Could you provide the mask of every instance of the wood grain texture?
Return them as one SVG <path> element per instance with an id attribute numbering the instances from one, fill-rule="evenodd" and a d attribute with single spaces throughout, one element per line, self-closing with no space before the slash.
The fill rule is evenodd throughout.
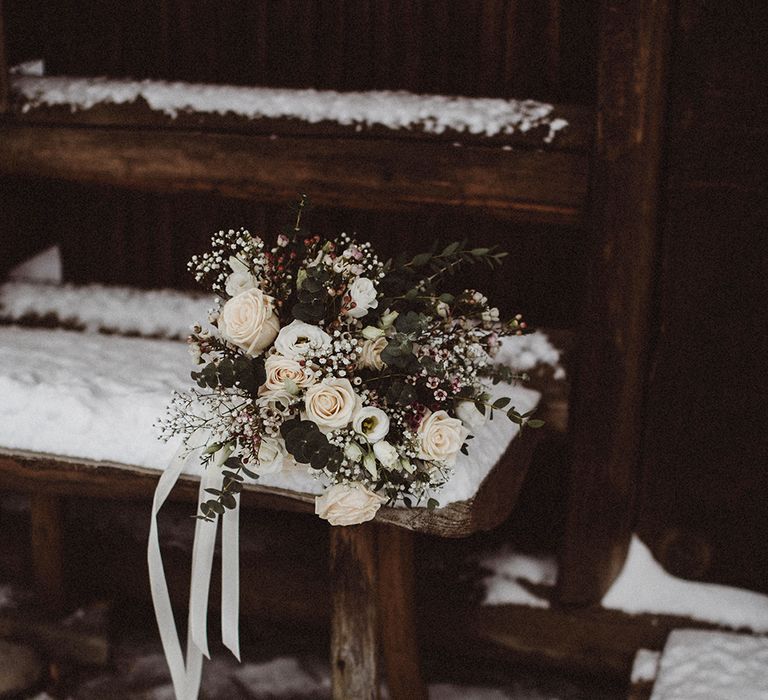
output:
<path id="1" fill-rule="evenodd" d="M 393 700 L 427 700 L 428 694 L 420 669 L 419 639 L 416 621 L 416 611 L 415 570 L 413 533 L 400 528 L 382 525 L 378 527 L 378 604 L 380 637 L 385 665 L 389 697 Z"/>
<path id="2" fill-rule="evenodd" d="M 376 527 L 368 522 L 361 525 L 330 528 L 330 577 L 332 608 L 331 633 L 331 662 L 332 694 L 333 700 L 346 700 L 353 698 L 364 700 L 377 700 L 379 696 L 378 653 Z"/>
<path id="3" fill-rule="evenodd" d="M 4 23 L 3 2 L 0 0 L 0 114 L 6 113 L 10 106 L 10 80 L 6 44 Z"/>
<path id="4" fill-rule="evenodd" d="M 34 574 L 37 593 L 44 606 L 53 612 L 60 611 L 64 609 L 64 585 L 63 518 L 62 499 L 57 495 L 46 492 L 36 491 L 31 494 L 30 505 L 31 533 L 31 549 Z"/>
<path id="5" fill-rule="evenodd" d="M 602 7 L 595 151 L 591 181 L 591 217 L 595 245 L 584 314 L 576 344 L 576 368 L 570 409 L 571 455 L 570 494 L 566 532 L 560 560 L 559 597 L 564 604 L 590 604 L 599 600 L 622 568 L 634 523 L 638 464 L 652 298 L 658 240 L 657 207 L 669 15 L 668 0 L 604 0 Z"/>
<path id="6" fill-rule="evenodd" d="M 317 205 L 393 211 L 414 211 L 426 205 L 491 209 L 518 220 L 569 223 L 580 221 L 586 192 L 587 158 L 582 154 L 555 151 L 515 150 L 384 140 L 250 136 L 231 134 L 178 131 L 23 126 L 10 124 L 0 125 L 0 175 L 33 176 L 164 192 L 205 191 L 232 197 L 278 202 L 291 201 L 297 191 L 311 192 Z"/>

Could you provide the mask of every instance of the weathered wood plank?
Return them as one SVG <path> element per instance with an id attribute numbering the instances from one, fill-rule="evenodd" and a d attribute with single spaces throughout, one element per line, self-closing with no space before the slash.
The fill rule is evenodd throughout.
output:
<path id="1" fill-rule="evenodd" d="M 657 209 L 669 7 L 667 0 L 607 0 L 603 1 L 595 153 L 591 184 L 591 219 L 594 229 L 595 248 L 583 319 L 576 345 L 575 372 L 570 415 L 571 449 L 570 503 L 560 569 L 559 596 L 563 603 L 586 604 L 598 601 L 620 570 L 626 554 L 633 525 L 650 313 L 658 239 Z"/>
<path id="2" fill-rule="evenodd" d="M 330 527 L 330 564 L 332 609 L 331 632 L 331 657 L 332 697 L 336 700 L 346 700 L 350 698 L 376 700 L 379 696 L 378 661 L 377 590 L 376 530 L 374 524 L 367 523 L 361 525 L 342 527 Z"/>
<path id="3" fill-rule="evenodd" d="M 378 526 L 378 578 L 379 624 L 389 695 L 394 700 L 427 700 L 428 694 L 421 674 L 418 636 L 416 622 L 415 601 L 414 534 L 403 529 L 390 526 Z"/>
<path id="4" fill-rule="evenodd" d="M 31 524 L 31 553 L 37 593 L 44 606 L 53 611 L 61 611 L 64 605 L 63 546 L 62 499 L 57 495 L 40 491 L 36 491 L 31 494 L 30 510 Z"/>
<path id="5" fill-rule="evenodd" d="M 527 221 L 575 223 L 581 220 L 587 185 L 587 155 L 575 152 L 470 146 L 388 139 L 281 137 L 171 130 L 17 125 L 6 122 L 0 125 L 0 174 L 52 178 L 166 192 L 207 191 L 230 197 L 282 202 L 295 197 L 297 191 L 311 191 L 315 204 L 384 211 L 414 211 L 425 206 L 483 208 L 501 216 Z"/>
<path id="6" fill-rule="evenodd" d="M 2 0 L 0 0 L 0 115 L 9 110 L 10 106 L 10 84 L 9 67 L 7 61 L 7 55 L 3 13 L 3 5 Z"/>

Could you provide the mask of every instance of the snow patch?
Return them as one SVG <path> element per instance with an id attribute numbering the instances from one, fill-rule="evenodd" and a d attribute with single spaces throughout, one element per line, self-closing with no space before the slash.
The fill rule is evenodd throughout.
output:
<path id="1" fill-rule="evenodd" d="M 8 274 L 8 280 L 56 284 L 61 283 L 63 278 L 61 254 L 58 246 L 52 246 L 13 268 Z"/>
<path id="2" fill-rule="evenodd" d="M 683 616 L 736 629 L 749 629 L 761 633 L 768 633 L 768 596 L 732 587 L 684 580 L 670 575 L 656 562 L 647 546 L 636 535 L 632 539 L 627 559 L 620 575 L 602 600 L 603 607 L 620 610 L 632 614 L 651 613 Z"/>
<path id="3" fill-rule="evenodd" d="M 665 647 L 651 700 L 765 700 L 768 696 L 768 638 L 698 630 L 674 630 L 670 635 Z"/>
<path id="4" fill-rule="evenodd" d="M 516 100 L 415 94 L 403 91 L 338 92 L 329 90 L 264 88 L 145 80 L 141 81 L 117 80 L 104 78 L 43 77 L 41 63 L 31 62 L 12 70 L 11 88 L 25 99 L 22 112 L 40 106 L 66 106 L 73 112 L 90 109 L 99 104 L 127 104 L 143 100 L 154 110 L 175 118 L 179 113 L 190 112 L 201 114 L 232 114 L 252 119 L 296 119 L 308 123 L 333 122 L 346 126 L 417 130 L 435 134 L 453 131 L 485 136 L 508 135 L 541 127 L 547 127 L 546 143 L 553 141 L 557 133 L 568 125 L 567 120 L 552 117 L 553 105 L 530 100 Z"/>
<path id="5" fill-rule="evenodd" d="M 25 450 L 164 470 L 178 447 L 178 441 L 163 443 L 156 438 L 155 422 L 162 416 L 173 392 L 190 388 L 190 362 L 185 343 L 99 335 L 60 330 L 1 327 L 0 332 L 0 432 L 0 446 L 13 450 Z M 442 505 L 470 498 L 519 432 L 518 426 L 500 416 L 477 430 L 469 456 L 459 455 L 454 475 L 436 495 Z M 313 494 L 323 493 L 323 484 L 303 467 L 260 478 L 258 484 Z M 521 413 L 534 409 L 541 394 L 528 388 L 501 384 L 489 389 L 494 399 L 506 394 Z M 187 473 L 199 475 L 201 466 L 193 461 L 186 465 Z M 498 360 L 504 362 L 508 352 L 503 345 Z"/>
<path id="6" fill-rule="evenodd" d="M 657 676 L 659 664 L 661 656 L 661 652 L 644 649 L 639 649 L 635 656 L 631 673 L 631 683 L 653 682 Z"/>
<path id="7" fill-rule="evenodd" d="M 683 580 L 670 575 L 656 562 L 647 546 L 638 537 L 633 536 L 626 561 L 622 571 L 601 602 L 604 608 L 617 610 L 630 614 L 643 614 L 680 616 L 733 629 L 748 629 L 758 633 L 768 633 L 768 595 L 726 586 Z M 553 586 L 557 576 L 557 565 L 554 557 L 536 557 L 525 555 L 504 548 L 481 559 L 479 564 L 493 572 L 485 580 L 485 605 L 517 604 L 538 607 L 548 607 L 548 601 L 530 592 L 529 587 L 538 585 Z"/>
<path id="8" fill-rule="evenodd" d="M 194 321 L 205 319 L 212 304 L 211 297 L 170 290 L 139 290 L 128 287 L 105 286 L 97 284 L 78 286 L 69 284 L 58 286 L 37 284 L 28 282 L 10 282 L 0 286 L 0 319 L 6 321 L 21 321 L 38 318 L 54 317 L 60 324 L 91 332 L 104 331 L 179 339 L 186 338 Z"/>

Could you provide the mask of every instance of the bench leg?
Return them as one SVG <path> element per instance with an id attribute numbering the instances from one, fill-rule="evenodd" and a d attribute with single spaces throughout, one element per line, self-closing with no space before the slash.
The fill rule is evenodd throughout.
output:
<path id="1" fill-rule="evenodd" d="M 390 698 L 394 700 L 426 700 L 428 696 L 420 671 L 415 613 L 414 533 L 402 528 L 380 525 L 378 535 L 379 587 L 379 623 Z"/>
<path id="2" fill-rule="evenodd" d="M 41 603 L 54 612 L 62 610 L 64 605 L 63 584 L 63 569 L 62 506 L 61 497 L 50 494 L 36 493 L 31 495 L 31 543 L 33 567 L 36 587 Z"/>
<path id="3" fill-rule="evenodd" d="M 334 700 L 375 700 L 379 697 L 378 678 L 378 651 L 376 603 L 377 582 L 376 569 L 376 529 L 372 522 L 354 526 L 331 526 L 330 531 L 330 572 L 332 597 L 331 650 L 332 696 Z"/>

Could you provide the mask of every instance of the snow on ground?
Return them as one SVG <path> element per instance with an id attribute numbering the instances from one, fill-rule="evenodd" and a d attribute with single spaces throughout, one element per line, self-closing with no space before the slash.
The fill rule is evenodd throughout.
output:
<path id="1" fill-rule="evenodd" d="M 0 327 L 0 391 L 4 397 L 0 409 L 0 447 L 112 462 L 162 470 L 170 461 L 178 445 L 158 441 L 153 425 L 164 413 L 173 391 L 183 391 L 190 387 L 190 363 L 185 344 L 179 342 L 97 335 L 60 330 Z M 454 474 L 445 487 L 435 495 L 443 505 L 471 497 L 518 432 L 518 426 L 500 415 L 474 432 L 475 436 L 469 456 L 460 455 Z M 259 484 L 314 494 L 322 493 L 323 485 L 305 469 L 299 468 L 260 478 Z M 525 387 L 500 384 L 491 389 L 492 397 L 509 396 L 521 414 L 537 406 L 541 394 Z M 199 464 L 187 464 L 187 473 L 199 474 Z M 503 347 L 498 359 L 504 362 L 507 352 Z"/>
<path id="2" fill-rule="evenodd" d="M 757 633 L 768 633 L 768 596 L 732 587 L 684 580 L 670 575 L 654 559 L 649 549 L 638 537 L 634 535 L 623 570 L 602 600 L 602 607 L 632 614 L 660 614 L 681 616 L 734 629 L 749 629 Z M 534 557 L 504 549 L 481 558 L 480 564 L 494 573 L 485 579 L 486 593 L 484 605 L 516 604 L 537 607 L 549 607 L 549 601 L 532 593 L 525 584 L 554 585 L 558 565 L 553 557 Z"/>
<path id="3" fill-rule="evenodd" d="M 651 700 L 765 700 L 768 696 L 768 638 L 698 630 L 674 630 L 670 635 L 664 650 Z"/>
<path id="4" fill-rule="evenodd" d="M 146 80 L 141 81 L 115 80 L 103 78 L 44 77 L 41 62 L 30 62 L 26 73 L 23 64 L 12 71 L 11 88 L 25 99 L 24 111 L 37 106 L 67 106 L 73 111 L 89 109 L 100 103 L 127 104 L 142 99 L 154 110 L 175 118 L 180 112 L 239 115 L 251 119 L 296 119 L 309 123 L 330 122 L 361 127 L 382 126 L 391 129 L 417 129 L 438 135 L 448 130 L 486 136 L 524 132 L 540 126 L 549 127 L 545 142 L 552 142 L 557 132 L 568 125 L 566 120 L 552 117 L 553 106 L 531 100 L 524 101 L 488 98 L 472 98 L 385 91 L 349 92 L 245 87 Z"/>
<path id="5" fill-rule="evenodd" d="M 659 664 L 661 656 L 661 652 L 645 649 L 639 649 L 636 654 L 631 673 L 630 682 L 634 684 L 644 682 L 653 682 L 657 676 Z"/>

